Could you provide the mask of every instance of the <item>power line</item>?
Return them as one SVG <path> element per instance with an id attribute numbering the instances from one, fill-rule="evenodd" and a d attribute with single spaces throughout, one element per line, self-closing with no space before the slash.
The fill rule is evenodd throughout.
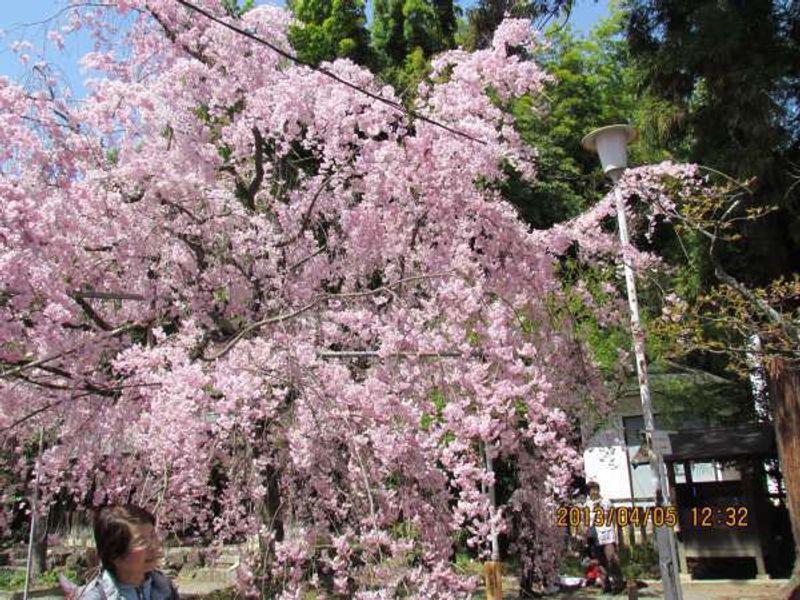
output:
<path id="1" fill-rule="evenodd" d="M 401 104 L 364 89 L 338 76 L 334 73 L 322 67 L 308 63 L 251 32 L 236 26 L 221 19 L 201 8 L 185 0 L 177 0 L 177 2 L 185 7 L 206 17 L 214 22 L 269 48 L 283 57 L 297 64 L 307 67 L 375 100 L 383 103 L 410 116 L 477 143 L 486 145 L 485 141 L 476 138 L 468 134 L 453 128 L 405 107 Z"/>

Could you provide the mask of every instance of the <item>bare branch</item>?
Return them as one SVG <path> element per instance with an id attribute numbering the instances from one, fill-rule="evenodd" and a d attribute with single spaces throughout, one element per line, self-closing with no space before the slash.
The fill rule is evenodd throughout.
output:
<path id="1" fill-rule="evenodd" d="M 772 307 L 746 286 L 725 271 L 719 263 L 715 256 L 711 255 L 711 259 L 714 266 L 715 276 L 722 282 L 729 286 L 734 290 L 748 302 L 771 323 L 779 327 L 796 346 L 800 346 L 800 329 L 790 321 L 782 316 L 779 312 Z"/>
<path id="2" fill-rule="evenodd" d="M 252 129 L 254 137 L 254 151 L 255 173 L 254 177 L 246 191 L 247 201 L 246 207 L 251 210 L 255 210 L 255 197 L 259 190 L 263 181 L 264 176 L 263 157 L 263 152 L 264 140 L 259 129 L 255 125 Z"/>
<path id="3" fill-rule="evenodd" d="M 159 295 L 151 296 L 147 296 L 140 294 L 117 291 L 107 291 L 109 292 L 90 290 L 75 290 L 69 295 L 81 298 L 88 299 L 121 300 L 144 301 L 150 301 L 155 299 L 168 300 L 173 300 L 174 298 L 170 296 Z"/>
<path id="4" fill-rule="evenodd" d="M 318 250 L 304 257 L 289 267 L 289 271 L 294 271 L 304 264 L 308 261 L 319 255 L 327 250 L 327 246 L 321 246 Z"/>
<path id="5" fill-rule="evenodd" d="M 49 403 L 19 418 L 6 427 L 0 429 L 0 433 L 10 430 L 20 425 L 34 417 L 69 400 L 75 400 L 90 396 L 116 396 L 116 392 L 122 391 L 125 389 L 145 387 L 161 387 L 161 383 L 145 383 L 115 386 L 110 388 L 105 388 L 88 383 L 87 387 L 81 388 L 81 393 L 59 399 Z M 30 382 L 37 384 L 37 382 Z"/>

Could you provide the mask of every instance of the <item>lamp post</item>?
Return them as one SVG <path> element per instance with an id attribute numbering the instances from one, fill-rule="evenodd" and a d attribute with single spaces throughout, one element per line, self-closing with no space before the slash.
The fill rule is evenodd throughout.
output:
<path id="1" fill-rule="evenodd" d="M 650 462 L 654 477 L 657 506 L 668 505 L 670 501 L 669 488 L 666 468 L 661 451 L 651 443 L 655 428 L 645 354 L 645 339 L 640 320 L 633 268 L 622 258 L 630 313 L 630 319 L 646 436 L 646 443 L 650 451 Z M 623 198 L 617 182 L 627 166 L 627 145 L 639 135 L 636 129 L 627 125 L 612 125 L 594 130 L 583 138 L 581 143 L 584 148 L 598 153 L 604 173 L 613 181 L 620 240 L 623 252 L 629 244 L 629 239 Z M 682 600 L 682 592 L 677 571 L 677 562 L 673 532 L 670 527 L 655 527 L 661 576 L 666 600 Z"/>

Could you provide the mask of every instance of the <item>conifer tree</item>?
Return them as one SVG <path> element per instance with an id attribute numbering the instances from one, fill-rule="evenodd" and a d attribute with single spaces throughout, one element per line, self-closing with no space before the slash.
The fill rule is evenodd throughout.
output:
<path id="1" fill-rule="evenodd" d="M 289 26 L 288 38 L 298 55 L 303 61 L 314 64 L 339 58 L 348 58 L 359 64 L 371 65 L 371 53 L 369 43 L 369 32 L 366 27 L 365 5 L 363 0 L 295 0 L 289 4 L 295 17 L 300 22 Z"/>

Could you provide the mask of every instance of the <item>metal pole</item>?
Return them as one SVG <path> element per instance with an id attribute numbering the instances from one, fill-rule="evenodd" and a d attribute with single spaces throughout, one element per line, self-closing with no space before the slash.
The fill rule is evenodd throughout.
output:
<path id="1" fill-rule="evenodd" d="M 32 561 L 35 531 L 37 518 L 36 515 L 38 500 L 39 469 L 43 450 L 43 440 L 44 428 L 40 428 L 39 445 L 39 460 L 36 466 L 36 473 L 32 495 L 31 514 L 31 520 L 26 565 L 26 574 L 23 593 L 23 600 L 28 600 L 29 589 L 31 580 Z"/>
<path id="2" fill-rule="evenodd" d="M 655 484 L 657 506 L 669 505 L 670 501 L 666 468 L 662 455 L 654 450 L 650 441 L 655 428 L 645 354 L 645 337 L 640 321 L 637 295 L 633 270 L 623 256 L 623 263 L 629 307 L 632 337 L 647 440 L 650 450 L 650 462 Z M 661 575 L 665 600 L 683 600 L 682 591 L 677 571 L 677 561 L 673 531 L 669 526 L 655 528 Z M 621 192 L 616 185 L 621 171 L 610 174 L 615 186 L 614 190 L 620 240 L 623 253 L 629 244 L 629 240 L 624 202 Z"/>

